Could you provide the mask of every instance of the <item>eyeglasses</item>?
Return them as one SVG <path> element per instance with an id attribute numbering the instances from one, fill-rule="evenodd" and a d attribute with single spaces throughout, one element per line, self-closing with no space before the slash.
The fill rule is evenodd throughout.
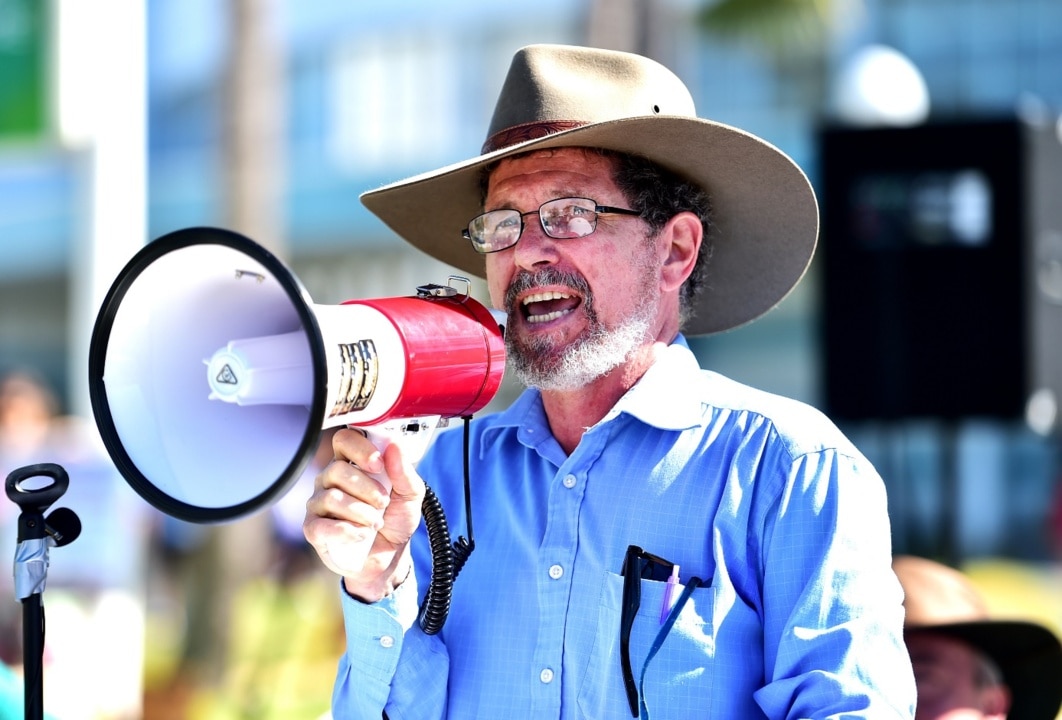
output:
<path id="1" fill-rule="evenodd" d="M 647 713 L 642 713 L 642 704 L 634 677 L 630 654 L 630 634 L 641 604 L 641 583 L 642 579 L 663 582 L 677 582 L 678 567 L 661 557 L 647 552 L 634 544 L 627 547 L 622 574 L 624 578 L 620 624 L 620 657 L 623 682 L 632 717 L 636 718 Z M 682 607 L 689 598 L 692 591 L 703 583 L 698 577 L 690 577 L 679 597 L 673 601 L 669 592 L 665 592 L 659 629 L 645 661 L 646 666 L 659 649 Z"/>
<path id="2" fill-rule="evenodd" d="M 483 254 L 501 251 L 515 245 L 522 235 L 524 228 L 524 217 L 537 214 L 544 233 L 553 239 L 570 239 L 586 237 L 596 230 L 598 214 L 611 214 L 641 216 L 640 212 L 634 210 L 600 205 L 588 198 L 557 198 L 543 203 L 538 210 L 522 213 L 514 209 L 500 209 L 487 212 L 474 218 L 462 233 L 463 237 L 469 240 L 476 251 Z"/>

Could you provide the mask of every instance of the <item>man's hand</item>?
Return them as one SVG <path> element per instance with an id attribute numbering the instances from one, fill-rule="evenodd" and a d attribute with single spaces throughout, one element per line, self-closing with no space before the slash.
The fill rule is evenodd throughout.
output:
<path id="1" fill-rule="evenodd" d="M 411 566 L 409 541 L 420 522 L 425 486 L 412 467 L 403 461 L 401 448 L 392 443 L 381 453 L 364 434 L 345 427 L 334 434 L 333 441 L 335 460 L 316 477 L 314 493 L 307 502 L 307 510 L 303 528 L 306 539 L 315 549 L 326 567 L 343 577 L 346 591 L 365 602 L 374 602 L 388 595 L 406 578 Z M 368 474 L 384 474 L 393 486 L 389 493 Z"/>

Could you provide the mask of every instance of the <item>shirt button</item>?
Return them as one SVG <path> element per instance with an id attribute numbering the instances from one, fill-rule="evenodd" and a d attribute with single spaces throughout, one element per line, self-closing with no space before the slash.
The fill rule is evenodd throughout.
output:
<path id="1" fill-rule="evenodd" d="M 543 668 L 540 673 L 540 681 L 545 684 L 551 683 L 554 677 L 554 672 L 549 668 Z"/>
<path id="2" fill-rule="evenodd" d="M 575 476 L 570 474 L 564 477 L 563 482 L 564 487 L 569 488 L 573 488 L 576 484 L 577 480 Z"/>
<path id="3" fill-rule="evenodd" d="M 382 648 L 392 648 L 396 642 L 393 637 L 388 635 L 380 636 L 379 642 Z"/>
<path id="4" fill-rule="evenodd" d="M 562 566 L 558 565 L 552 565 L 549 569 L 548 573 L 551 578 L 556 580 L 561 578 L 564 574 L 564 570 Z"/>

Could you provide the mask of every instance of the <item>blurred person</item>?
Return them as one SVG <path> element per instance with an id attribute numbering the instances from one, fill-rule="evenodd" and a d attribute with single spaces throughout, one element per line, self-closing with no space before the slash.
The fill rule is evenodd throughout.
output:
<path id="1" fill-rule="evenodd" d="M 462 429 L 440 432 L 415 471 L 395 443 L 380 452 L 358 430 L 340 429 L 332 442 L 336 460 L 318 476 L 304 525 L 306 537 L 341 580 L 347 644 L 332 695 L 334 718 L 642 718 L 912 717 L 915 695 L 909 660 L 903 645 L 901 591 L 894 574 L 884 485 L 872 466 L 827 418 L 809 406 L 747 387 L 699 367 L 684 335 L 718 332 L 753 321 L 787 296 L 810 262 L 817 235 L 817 206 L 806 176 L 780 151 L 743 131 L 697 117 L 689 91 L 669 69 L 636 54 L 541 44 L 517 51 L 500 94 L 482 156 L 365 194 L 363 202 L 415 247 L 486 279 L 492 304 L 506 312 L 507 366 L 529 387 L 508 410 L 471 420 L 469 453 L 477 542 L 454 587 L 448 620 L 436 635 L 417 625 L 417 604 L 433 568 L 421 512 L 426 480 L 449 512 L 463 508 Z M 344 560 L 361 543 L 372 543 L 365 563 Z M 366 473 L 386 472 L 393 486 L 389 494 Z"/>
<path id="2" fill-rule="evenodd" d="M 1062 706 L 1062 644 L 1048 628 L 1034 622 L 990 618 L 984 599 L 963 572 L 926 558 L 903 555 L 895 557 L 893 565 L 905 593 L 905 639 L 912 661 L 918 693 L 916 720 L 952 720 L 983 718 L 1018 720 L 1054 720 Z"/>
<path id="3" fill-rule="evenodd" d="M 49 384 L 31 370 L 12 370 L 0 379 L 0 473 L 5 477 L 16 468 L 39 463 L 55 463 L 63 467 L 69 475 L 69 488 L 46 512 L 62 507 L 74 510 L 81 522 L 82 532 L 71 544 L 50 550 L 45 590 L 42 594 L 46 627 L 44 654 L 44 708 L 64 720 L 112 718 L 116 720 L 141 716 L 144 604 L 144 555 L 150 515 L 107 458 L 92 424 L 80 418 L 60 414 L 60 405 Z M 21 604 L 15 598 L 10 572 L 0 588 L 13 601 L 4 604 L 4 661 L 22 664 Z M 4 498 L 0 512 L 0 554 L 14 558 L 20 507 Z"/>

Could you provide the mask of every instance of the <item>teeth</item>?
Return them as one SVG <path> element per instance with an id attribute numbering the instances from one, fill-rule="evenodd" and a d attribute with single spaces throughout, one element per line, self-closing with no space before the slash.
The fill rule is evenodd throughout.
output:
<path id="1" fill-rule="evenodd" d="M 529 315 L 527 319 L 529 323 L 542 323 L 551 321 L 571 312 L 572 311 L 554 311 L 549 313 L 541 315 Z"/>
<path id="2" fill-rule="evenodd" d="M 530 303 L 564 299 L 572 297 L 568 294 L 556 291 L 548 291 L 546 292 L 533 294 L 523 299 L 522 304 L 526 305 Z"/>
<path id="3" fill-rule="evenodd" d="M 523 299 L 522 304 L 527 306 L 533 303 L 555 300 L 562 300 L 572 297 L 570 294 L 557 291 L 546 291 L 530 295 Z M 529 323 L 542 323 L 549 322 L 570 313 L 571 310 L 563 311 L 552 311 L 548 313 L 535 315 L 530 313 L 527 319 Z"/>

